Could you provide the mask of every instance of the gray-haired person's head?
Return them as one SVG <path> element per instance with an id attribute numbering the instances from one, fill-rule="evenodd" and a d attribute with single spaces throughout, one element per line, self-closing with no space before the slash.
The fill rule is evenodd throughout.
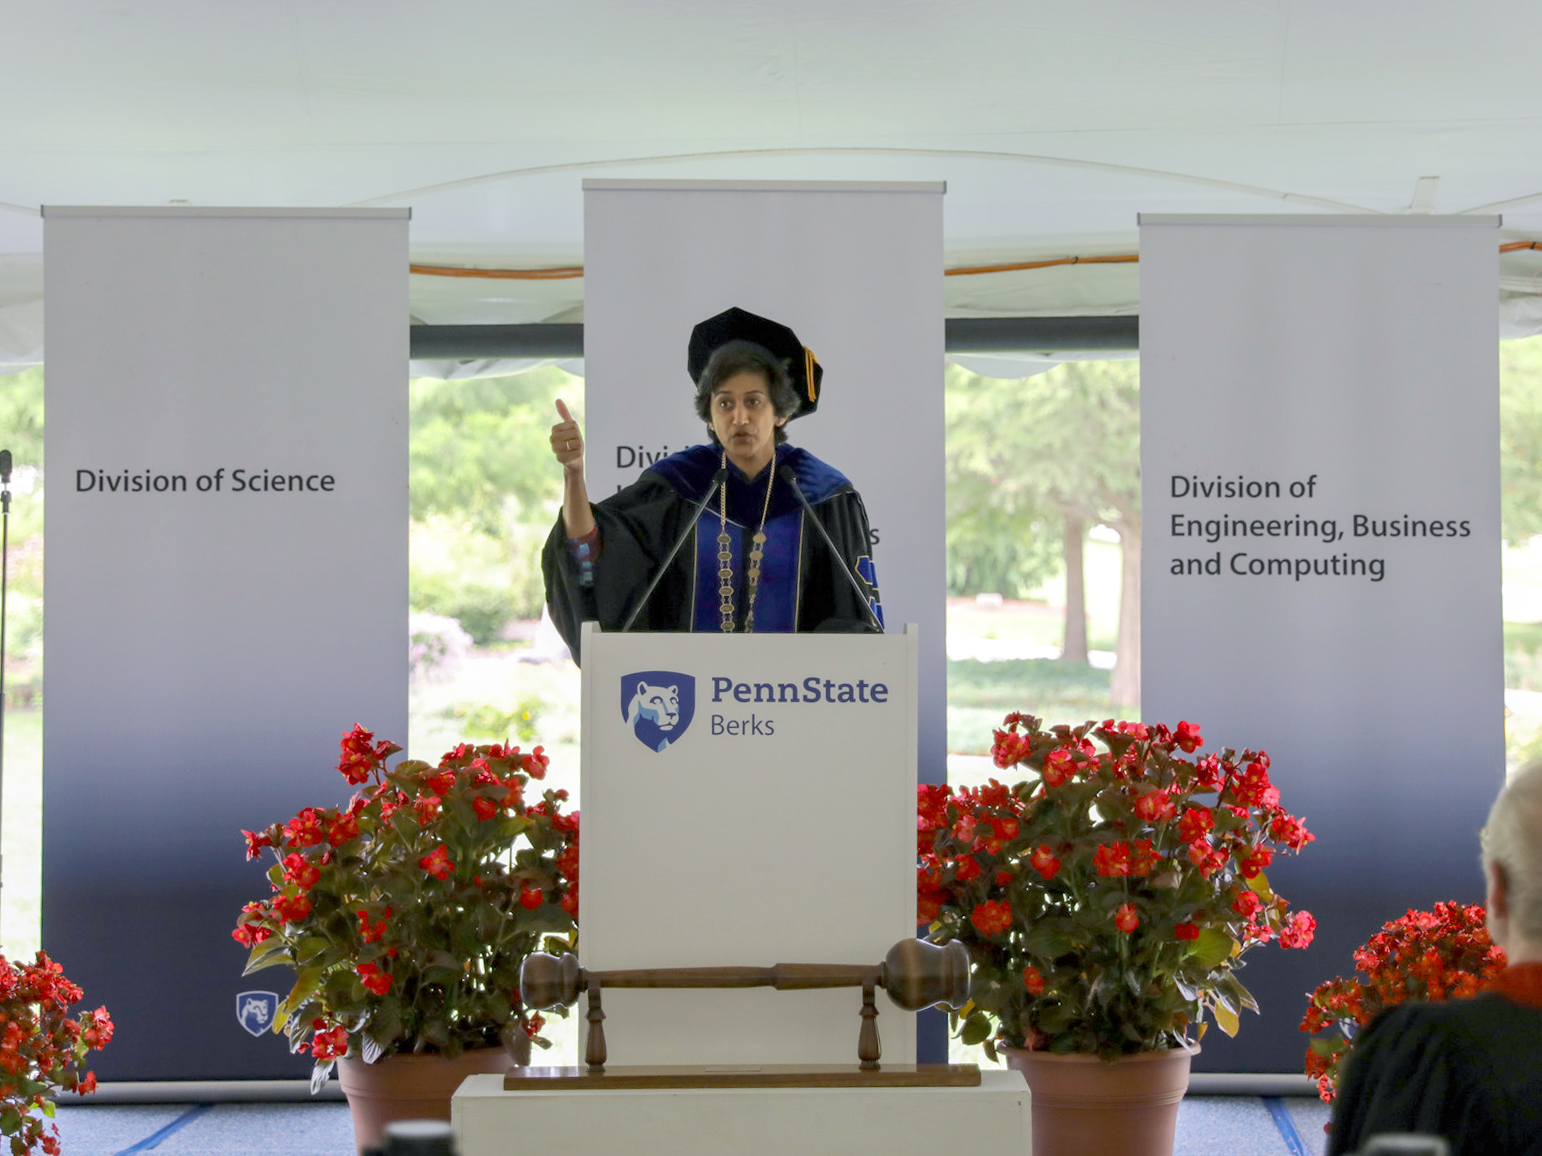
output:
<path id="1" fill-rule="evenodd" d="M 1514 774 L 1495 800 L 1481 836 L 1484 866 L 1498 866 L 1506 887 L 1509 921 L 1512 932 L 1534 942 L 1542 943 L 1542 760 L 1532 760 Z"/>
<path id="2" fill-rule="evenodd" d="M 742 373 L 756 374 L 766 381 L 768 394 L 778 418 L 791 418 L 799 411 L 800 399 L 792 383 L 785 364 L 764 347 L 754 342 L 734 340 L 721 345 L 712 352 L 697 381 L 695 404 L 697 414 L 708 426 L 709 435 L 716 444 L 718 439 L 711 426 L 710 404 L 713 393 L 726 381 Z M 781 444 L 787 440 L 785 429 L 779 426 L 775 432 L 776 443 Z"/>

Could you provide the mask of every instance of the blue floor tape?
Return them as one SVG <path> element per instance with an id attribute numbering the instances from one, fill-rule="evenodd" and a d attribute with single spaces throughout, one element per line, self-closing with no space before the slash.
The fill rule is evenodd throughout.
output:
<path id="1" fill-rule="evenodd" d="M 1291 1156 L 1311 1156 L 1310 1152 L 1298 1131 L 1283 1098 L 1274 1096 L 1267 1096 L 1262 1099 L 1285 1143 L 1287 1149 Z"/>
<path id="2" fill-rule="evenodd" d="M 131 1156 L 154 1149 L 165 1139 L 174 1134 L 214 1108 L 214 1103 L 204 1103 L 195 1106 L 174 1120 L 142 1140 L 114 1154 L 114 1156 Z"/>

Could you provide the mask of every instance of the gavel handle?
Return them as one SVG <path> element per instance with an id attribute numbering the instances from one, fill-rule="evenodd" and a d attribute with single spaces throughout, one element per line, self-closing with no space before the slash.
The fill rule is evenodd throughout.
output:
<path id="1" fill-rule="evenodd" d="M 879 975 L 880 966 L 824 964 L 779 964 L 769 968 L 728 966 L 722 967 L 633 969 L 585 972 L 589 979 L 597 980 L 606 988 L 732 988 L 773 987 L 779 990 L 792 990 L 860 986 Z"/>

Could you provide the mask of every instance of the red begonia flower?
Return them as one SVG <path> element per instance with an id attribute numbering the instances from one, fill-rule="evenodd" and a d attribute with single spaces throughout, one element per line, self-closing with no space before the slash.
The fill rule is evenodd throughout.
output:
<path id="1" fill-rule="evenodd" d="M 329 824 L 327 830 L 327 842 L 334 847 L 340 846 L 352 839 L 357 838 L 360 833 L 357 812 L 350 811 L 340 815 Z"/>
<path id="2" fill-rule="evenodd" d="M 1116 841 L 1110 844 L 1101 845 L 1094 851 L 1094 865 L 1099 875 L 1109 877 L 1127 876 L 1131 874 L 1130 849 L 1128 842 Z"/>
<path id="3" fill-rule="evenodd" d="M 1049 754 L 1045 759 L 1042 779 L 1048 787 L 1059 787 L 1071 778 L 1075 768 L 1075 756 L 1069 748 L 1059 748 Z"/>
<path id="4" fill-rule="evenodd" d="M 371 944 L 381 939 L 387 928 L 387 919 L 380 919 L 372 925 L 365 910 L 358 910 L 356 914 L 360 924 L 359 932 L 362 943 Z"/>
<path id="5" fill-rule="evenodd" d="M 522 763 L 523 770 L 533 778 L 539 780 L 544 778 L 549 764 L 549 757 L 544 754 L 544 747 L 537 745 L 531 754 L 524 756 Z"/>
<path id="6" fill-rule="evenodd" d="M 339 1026 L 329 1030 L 317 1030 L 313 1036 L 311 1050 L 313 1056 L 318 1060 L 336 1059 L 345 1056 L 348 1048 L 348 1033 L 343 1027 Z"/>
<path id="7" fill-rule="evenodd" d="M 262 849 L 272 847 L 272 842 L 266 833 L 261 833 L 249 831 L 243 829 L 241 833 L 247 840 L 246 858 L 250 860 L 257 859 Z"/>
<path id="8" fill-rule="evenodd" d="M 1058 872 L 1061 866 L 1061 860 L 1055 856 L 1049 847 L 1040 844 L 1032 853 L 1030 857 L 1030 864 L 1046 880 L 1052 879 Z"/>
<path id="9" fill-rule="evenodd" d="M 1129 903 L 1124 903 L 1116 910 L 1114 923 L 1117 929 L 1123 933 L 1132 933 L 1139 925 L 1139 918 L 1134 906 Z"/>
<path id="10" fill-rule="evenodd" d="M 1249 889 L 1243 889 L 1231 905 L 1234 912 L 1239 915 L 1250 919 L 1262 909 L 1262 901 L 1256 893 Z"/>
<path id="11" fill-rule="evenodd" d="M 1042 994 L 1045 985 L 1042 974 L 1034 965 L 1026 965 L 1022 971 L 1022 977 L 1025 987 L 1030 994 L 1035 995 Z"/>
<path id="12" fill-rule="evenodd" d="M 1173 741 L 1188 754 L 1203 745 L 1199 724 L 1190 723 L 1186 721 L 1180 721 L 1173 736 Z"/>
<path id="13" fill-rule="evenodd" d="M 1311 943 L 1315 934 L 1316 920 L 1307 911 L 1297 911 L 1290 916 L 1280 934 L 1280 943 L 1283 948 L 1307 948 Z"/>
<path id="14" fill-rule="evenodd" d="M 1199 937 L 1200 927 L 1192 921 L 1188 920 L 1176 924 L 1174 928 L 1175 939 L 1187 941 L 1195 940 Z"/>
<path id="15" fill-rule="evenodd" d="M 311 908 L 311 903 L 307 895 L 301 894 L 294 896 L 281 896 L 275 899 L 272 904 L 274 914 L 286 923 L 292 923 L 304 918 L 309 915 Z"/>
<path id="16" fill-rule="evenodd" d="M 362 984 L 375 995 L 382 995 L 391 988 L 392 978 L 388 973 L 383 973 L 375 963 L 362 963 L 357 965 L 355 969 L 359 976 Z"/>
<path id="17" fill-rule="evenodd" d="M 986 935 L 997 935 L 1005 933 L 1012 925 L 1012 914 L 1010 905 L 1003 901 L 986 901 L 975 906 L 971 913 L 971 921 L 980 932 Z"/>
<path id="18" fill-rule="evenodd" d="M 1179 838 L 1186 843 L 1193 843 L 1213 830 L 1214 824 L 1213 812 L 1206 806 L 1190 806 L 1185 808 L 1179 819 L 1178 828 Z"/>
<path id="19" fill-rule="evenodd" d="M 455 869 L 455 864 L 450 861 L 446 844 L 441 844 L 428 855 L 420 858 L 420 866 L 427 872 L 441 881 L 448 879 Z"/>
<path id="20" fill-rule="evenodd" d="M 317 844 L 323 841 L 324 836 L 321 828 L 319 816 L 314 808 L 305 808 L 292 820 L 283 827 L 285 838 L 287 845 L 301 848 Z"/>
<path id="21" fill-rule="evenodd" d="M 283 878 L 287 881 L 291 881 L 297 884 L 301 891 L 309 891 L 320 878 L 320 870 L 302 855 L 298 853 L 292 853 L 284 857 L 283 864 L 284 869 Z"/>
<path id="22" fill-rule="evenodd" d="M 1255 848 L 1240 861 L 1239 870 L 1243 876 L 1250 879 L 1255 878 L 1271 863 L 1273 851 L 1268 848 L 1260 846 Z"/>

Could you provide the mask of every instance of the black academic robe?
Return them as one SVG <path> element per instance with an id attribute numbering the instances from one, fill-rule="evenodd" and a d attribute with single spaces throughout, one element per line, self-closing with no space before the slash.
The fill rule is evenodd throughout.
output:
<path id="1" fill-rule="evenodd" d="M 1450 1143 L 1452 1156 L 1542 1156 L 1542 1009 L 1520 1005 L 1496 993 L 1468 999 L 1399 1005 L 1379 1017 L 1359 1033 L 1347 1063 L 1334 1106 L 1328 1156 L 1354 1152 L 1378 1133 L 1417 1132 L 1442 1136 Z"/>
<path id="2" fill-rule="evenodd" d="M 718 538 L 722 513 L 717 495 L 690 526 L 692 506 L 709 490 L 722 458 L 719 447 L 699 445 L 655 463 L 631 485 L 592 506 L 602 543 L 591 586 L 585 587 L 567 546 L 560 515 L 542 551 L 547 603 L 554 622 L 577 662 L 580 623 L 596 619 L 604 630 L 620 630 L 682 531 L 688 533 L 684 546 L 633 625 L 632 630 L 716 632 L 720 630 Z M 745 584 L 751 538 L 764 519 L 767 541 L 754 608 L 754 631 L 874 630 L 856 589 L 840 572 L 850 568 L 874 613 L 882 620 L 865 508 L 858 493 L 844 475 L 806 451 L 785 444 L 777 447 L 775 461 L 751 480 L 730 463 L 725 528 L 731 540 L 736 629 L 742 628 L 746 607 Z M 789 465 L 813 512 L 836 545 L 839 556 L 833 556 L 792 491 L 780 475 L 772 481 L 769 507 L 765 505 L 771 471 Z"/>

